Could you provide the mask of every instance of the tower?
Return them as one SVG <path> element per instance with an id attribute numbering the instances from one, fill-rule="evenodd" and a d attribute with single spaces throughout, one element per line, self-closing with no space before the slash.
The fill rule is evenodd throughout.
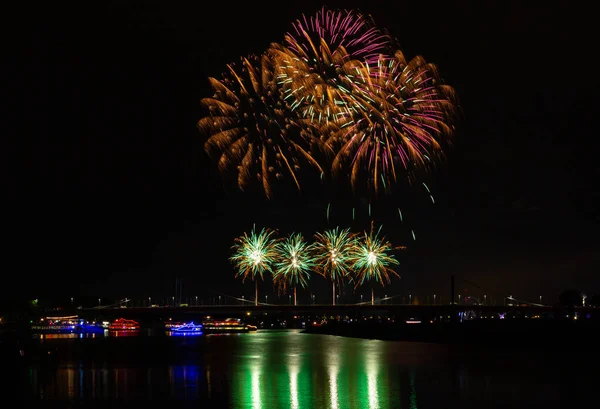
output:
<path id="1" fill-rule="evenodd" d="M 175 306 L 180 306 L 182 302 L 183 286 L 183 280 L 180 278 L 176 278 L 175 283 Z"/>

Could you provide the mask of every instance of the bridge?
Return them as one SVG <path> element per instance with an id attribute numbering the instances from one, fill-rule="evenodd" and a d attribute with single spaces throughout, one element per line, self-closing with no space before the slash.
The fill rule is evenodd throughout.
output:
<path id="1" fill-rule="evenodd" d="M 552 306 L 534 305 L 513 305 L 503 306 L 451 304 L 441 305 L 372 304 L 337 304 L 279 305 L 268 304 L 260 305 L 221 305 L 150 307 L 104 307 L 84 308 L 77 310 L 77 314 L 85 318 L 100 318 L 111 319 L 120 317 L 141 320 L 172 319 L 200 319 L 207 316 L 218 317 L 254 317 L 261 316 L 294 317 L 298 316 L 307 317 L 345 317 L 356 318 L 376 316 L 393 317 L 397 319 L 414 319 L 455 318 L 467 313 L 470 317 L 485 318 L 520 318 L 543 317 L 557 319 L 562 319 L 576 316 L 599 318 L 600 314 L 600 309 L 589 307 L 576 307 L 572 309 Z"/>

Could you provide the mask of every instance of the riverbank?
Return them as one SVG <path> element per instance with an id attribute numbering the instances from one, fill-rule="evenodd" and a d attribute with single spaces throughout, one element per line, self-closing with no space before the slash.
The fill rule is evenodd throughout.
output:
<path id="1" fill-rule="evenodd" d="M 369 321 L 357 322 L 331 322 L 318 326 L 313 326 L 305 329 L 303 333 L 321 334 L 368 339 L 374 339 L 392 341 L 421 342 L 452 344 L 517 345 L 521 346 L 528 345 L 536 346 L 543 345 L 597 345 L 600 326 L 598 322 L 588 322 L 530 320 L 479 320 L 459 323 L 400 323 Z"/>

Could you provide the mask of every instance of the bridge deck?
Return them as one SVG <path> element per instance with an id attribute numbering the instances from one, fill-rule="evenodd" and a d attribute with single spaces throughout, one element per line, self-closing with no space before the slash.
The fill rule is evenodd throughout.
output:
<path id="1" fill-rule="evenodd" d="M 478 305 L 416 305 L 394 304 L 341 304 L 337 305 L 319 304 L 309 305 L 208 305 L 200 306 L 166 307 L 90 308 L 78 310 L 82 313 L 104 313 L 112 315 L 154 315 L 187 314 L 211 315 L 234 314 L 238 315 L 243 314 L 277 313 L 290 314 L 332 314 L 336 315 L 366 313 L 396 314 L 400 313 L 417 314 L 449 314 L 464 311 L 477 311 L 482 314 L 505 313 L 536 313 L 540 314 L 551 313 L 561 314 L 569 310 L 553 306 L 500 306 Z M 580 314 L 592 313 L 597 314 L 600 309 L 588 307 L 577 307 L 573 309 Z"/>

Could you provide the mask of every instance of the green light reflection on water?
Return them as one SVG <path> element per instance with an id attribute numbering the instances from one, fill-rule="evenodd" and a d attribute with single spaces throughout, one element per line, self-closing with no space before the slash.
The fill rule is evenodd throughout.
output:
<path id="1" fill-rule="evenodd" d="M 333 356 L 332 359 L 333 363 L 329 367 L 328 375 L 329 377 L 328 381 L 329 385 L 330 403 L 330 409 L 339 409 L 338 392 L 338 385 L 339 363 L 339 356 Z"/>
<path id="2" fill-rule="evenodd" d="M 273 348 L 273 334 L 258 334 L 246 345 L 248 354 L 241 353 L 239 365 L 244 370 L 233 374 L 231 394 L 238 408 L 267 409 L 275 408 L 306 409 L 318 408 L 329 409 L 384 409 L 389 402 L 389 381 L 384 370 L 384 356 L 379 350 L 380 344 L 369 344 L 356 356 L 352 356 L 348 353 L 356 350 L 356 340 L 341 338 L 333 342 L 330 338 L 322 351 L 302 354 L 305 334 L 297 334 L 286 336 L 280 336 L 278 348 Z"/>
<path id="3" fill-rule="evenodd" d="M 254 360 L 251 369 L 251 400 L 253 409 L 260 409 L 262 408 L 260 380 L 261 376 L 260 360 Z"/>
<path id="4" fill-rule="evenodd" d="M 417 399 L 416 395 L 415 378 L 415 371 L 411 371 L 409 375 L 410 383 L 410 395 L 409 399 L 410 403 L 410 409 L 417 409 Z"/>
<path id="5" fill-rule="evenodd" d="M 299 357 L 292 354 L 289 358 L 289 372 L 290 376 L 289 378 L 290 398 L 291 400 L 290 405 L 292 409 L 299 409 L 298 388 L 299 366 Z"/>

